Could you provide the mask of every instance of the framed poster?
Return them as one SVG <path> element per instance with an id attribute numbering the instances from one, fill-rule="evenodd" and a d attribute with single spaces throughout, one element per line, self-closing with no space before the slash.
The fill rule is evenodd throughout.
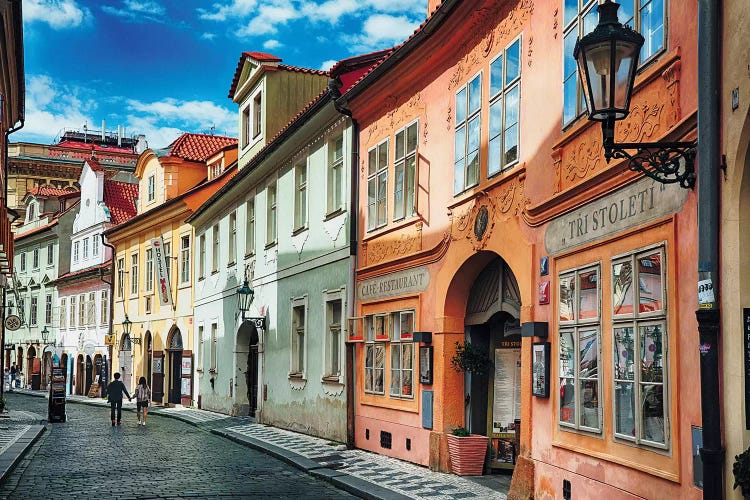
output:
<path id="1" fill-rule="evenodd" d="M 433 346 L 419 346 L 419 379 L 420 383 L 429 385 L 433 383 Z"/>
<path id="2" fill-rule="evenodd" d="M 550 358 L 551 344 L 548 342 L 536 342 L 533 344 L 532 359 L 532 392 L 533 396 L 547 398 L 549 397 L 550 383 L 549 384 L 550 368 Z"/>

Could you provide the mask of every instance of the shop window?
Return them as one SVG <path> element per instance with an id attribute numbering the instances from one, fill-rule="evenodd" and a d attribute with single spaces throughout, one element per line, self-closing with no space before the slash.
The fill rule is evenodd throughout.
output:
<path id="1" fill-rule="evenodd" d="M 616 438 L 654 447 L 664 448 L 668 447 L 668 400 L 665 389 L 666 379 L 667 343 L 664 262 L 664 252 L 663 247 L 612 259 L 613 344 L 614 430 Z"/>
<path id="2" fill-rule="evenodd" d="M 387 139 L 368 151 L 368 225 L 368 230 L 372 230 L 384 226 L 387 222 L 387 194 L 388 172 L 389 139 Z"/>
<path id="3" fill-rule="evenodd" d="M 390 395 L 396 397 L 413 398 L 414 346 L 412 341 L 414 326 L 414 311 L 398 311 L 391 314 L 391 337 L 390 350 L 391 368 Z"/>
<path id="4" fill-rule="evenodd" d="M 416 214 L 416 208 L 417 162 L 418 122 L 414 122 L 396 133 L 395 138 L 394 177 L 394 220 L 399 220 Z"/>
<path id="5" fill-rule="evenodd" d="M 455 94 L 455 128 L 454 171 L 454 194 L 458 194 L 479 183 L 481 116 L 482 101 L 481 84 L 481 72 Z"/>
<path id="6" fill-rule="evenodd" d="M 300 377 L 304 377 L 306 353 L 306 329 L 307 323 L 306 318 L 307 306 L 305 297 L 292 300 L 292 320 L 291 343 L 291 365 L 290 376 Z"/>
<path id="7" fill-rule="evenodd" d="M 520 89 L 521 85 L 521 39 L 517 37 L 490 65 L 489 142 L 488 177 L 511 167 L 517 163 L 519 156 Z"/>
<path id="8" fill-rule="evenodd" d="M 375 394 L 384 394 L 385 356 L 385 344 L 383 341 L 388 339 L 385 330 L 385 321 L 386 317 L 383 313 L 378 315 L 370 315 L 365 317 L 365 392 Z"/>
<path id="9" fill-rule="evenodd" d="M 559 277 L 559 385 L 560 391 L 559 422 L 562 427 L 594 432 L 601 432 L 601 374 L 599 369 L 601 320 L 600 307 L 600 269 L 597 265 L 562 273 Z"/>

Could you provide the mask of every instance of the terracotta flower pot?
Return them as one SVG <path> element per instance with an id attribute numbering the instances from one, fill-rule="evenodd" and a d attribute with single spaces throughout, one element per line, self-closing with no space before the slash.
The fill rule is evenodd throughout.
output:
<path id="1" fill-rule="evenodd" d="M 488 437 L 475 434 L 468 436 L 462 437 L 449 434 L 447 437 L 452 472 L 458 475 L 482 475 L 484 466 L 485 458 L 488 446 Z"/>

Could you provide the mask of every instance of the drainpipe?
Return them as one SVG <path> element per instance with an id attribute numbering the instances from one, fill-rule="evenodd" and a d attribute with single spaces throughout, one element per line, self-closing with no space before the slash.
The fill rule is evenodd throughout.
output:
<path id="1" fill-rule="evenodd" d="M 358 263 L 358 254 L 357 250 L 359 193 L 358 189 L 359 137 L 359 124 L 352 116 L 351 110 L 337 102 L 337 98 L 341 96 L 340 92 L 341 82 L 337 79 L 330 79 L 328 86 L 331 91 L 334 108 L 340 113 L 350 118 L 352 125 L 350 168 L 349 244 L 349 265 L 350 265 L 347 288 L 347 312 L 350 318 L 355 315 L 355 302 L 356 298 L 355 289 L 355 274 Z M 352 450 L 355 446 L 355 388 L 356 344 L 347 342 L 346 347 L 345 379 L 346 387 L 347 422 L 347 447 Z"/>
<path id="2" fill-rule="evenodd" d="M 110 268 L 111 268 L 110 277 L 110 281 L 108 282 L 102 278 L 102 281 L 110 285 L 109 302 L 109 320 L 108 331 L 111 336 L 113 333 L 113 323 L 114 301 L 115 266 L 115 259 L 116 251 L 114 246 L 106 241 L 104 233 L 100 233 L 103 246 L 107 247 L 111 249 Z M 112 370 L 112 365 L 113 347 L 110 343 L 108 347 L 109 355 L 109 371 L 108 375 L 111 377 L 113 373 Z M 104 381 L 103 390 L 103 395 L 106 396 L 107 392 L 107 387 L 109 380 Z"/>
<path id="3" fill-rule="evenodd" d="M 723 465 L 725 452 L 722 446 L 719 367 L 720 305 L 720 285 L 718 272 L 720 243 L 719 238 L 720 213 L 719 184 L 721 112 L 720 105 L 720 14 L 718 4 L 713 0 L 698 0 L 698 104 L 698 236 L 698 280 L 712 284 L 714 293 L 713 299 L 700 304 L 696 313 L 700 342 L 701 401 L 703 445 L 700 451 L 704 472 L 704 499 L 723 499 Z"/>

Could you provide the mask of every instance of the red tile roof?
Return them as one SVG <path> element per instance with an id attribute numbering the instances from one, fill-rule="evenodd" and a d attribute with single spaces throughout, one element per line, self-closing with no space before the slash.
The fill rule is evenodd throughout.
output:
<path id="1" fill-rule="evenodd" d="M 13 233 L 14 240 L 19 240 L 26 237 L 43 231 L 56 225 L 58 222 L 59 217 L 56 217 L 46 224 L 30 229 L 21 233 Z"/>
<path id="2" fill-rule="evenodd" d="M 133 149 L 129 147 L 106 146 L 95 144 L 90 142 L 84 143 L 84 142 L 64 140 L 56 144 L 55 146 L 78 149 L 82 149 L 98 151 L 113 152 L 134 154 Z"/>
<path id="3" fill-rule="evenodd" d="M 76 277 L 76 276 L 83 275 L 87 273 L 91 273 L 98 270 L 107 268 L 111 263 L 110 259 L 106 262 L 90 267 L 85 268 L 77 271 L 65 273 L 49 283 L 50 285 L 59 283 L 59 282 Z"/>
<path id="4" fill-rule="evenodd" d="M 92 157 L 90 158 L 85 159 L 85 163 L 87 163 L 93 171 L 99 171 L 103 172 L 105 170 L 92 154 Z"/>
<path id="5" fill-rule="evenodd" d="M 231 100 L 233 98 L 239 82 L 240 77 L 244 64 L 246 58 L 251 58 L 262 63 L 265 62 L 280 63 L 282 59 L 266 53 L 258 52 L 243 52 L 238 62 L 229 92 L 228 96 Z M 288 71 L 318 75 L 323 76 L 328 76 L 329 72 L 326 71 L 300 67 L 283 64 L 277 64 L 277 69 L 282 69 Z"/>
<path id="6" fill-rule="evenodd" d="M 237 139 L 230 137 L 205 134 L 188 133 L 184 133 L 169 146 L 169 156 L 182 158 L 191 161 L 204 162 L 214 154 L 228 146 L 237 144 Z"/>
<path id="7" fill-rule="evenodd" d="M 252 51 L 254 52 L 244 52 L 242 53 L 260 62 L 280 62 L 283 60 L 276 56 L 266 53 L 262 52 L 258 52 Z"/>
<path id="8" fill-rule="evenodd" d="M 42 185 L 38 186 L 27 192 L 27 195 L 42 196 L 46 196 L 55 197 L 69 194 L 69 193 L 78 191 L 74 187 L 64 188 L 55 188 L 48 185 Z"/>
<path id="9" fill-rule="evenodd" d="M 116 225 L 125 222 L 135 216 L 137 212 L 135 200 L 138 196 L 138 184 L 127 183 L 109 180 L 104 180 L 104 202 L 111 214 L 110 222 Z"/>

